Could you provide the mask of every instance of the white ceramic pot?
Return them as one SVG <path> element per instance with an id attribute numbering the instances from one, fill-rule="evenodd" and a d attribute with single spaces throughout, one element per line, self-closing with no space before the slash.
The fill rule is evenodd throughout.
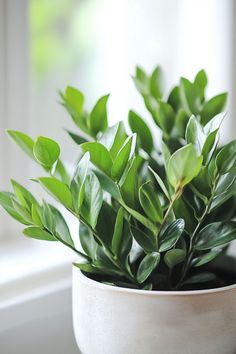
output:
<path id="1" fill-rule="evenodd" d="M 73 268 L 73 317 L 76 340 L 82 354 L 236 354 L 236 285 L 210 290 L 177 292 L 135 290 L 110 286 L 92 280 L 83 275 L 78 268 Z"/>

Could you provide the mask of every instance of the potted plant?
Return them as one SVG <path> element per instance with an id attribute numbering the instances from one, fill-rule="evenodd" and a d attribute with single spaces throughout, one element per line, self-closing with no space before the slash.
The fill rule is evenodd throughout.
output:
<path id="1" fill-rule="evenodd" d="M 50 176 L 33 179 L 79 220 L 79 235 L 81 250 L 76 247 L 74 241 L 77 235 L 72 236 L 61 212 L 54 206 L 44 201 L 40 203 L 25 187 L 12 180 L 13 192 L 0 192 L 0 203 L 11 216 L 26 226 L 23 232 L 26 236 L 48 241 L 59 241 L 74 250 L 80 258 L 73 268 L 73 301 L 74 329 L 78 345 L 83 354 L 124 354 L 185 353 L 232 354 L 236 352 L 235 328 L 236 324 L 236 264 L 234 258 L 227 256 L 228 245 L 236 238 L 236 224 L 234 220 L 236 207 L 236 141 L 219 146 L 219 130 L 226 113 L 222 113 L 226 100 L 225 92 L 208 100 L 204 97 L 208 78 L 203 70 L 198 73 L 192 83 L 183 77 L 166 97 L 163 92 L 161 68 L 157 67 L 149 76 L 138 66 L 133 80 L 162 136 L 157 139 L 156 134 L 136 112 L 130 110 L 128 118 L 130 133 L 126 132 L 123 121 L 108 127 L 107 112 L 108 95 L 101 97 L 89 113 L 84 108 L 84 95 L 75 88 L 69 87 L 61 95 L 62 103 L 80 130 L 79 134 L 68 132 L 73 140 L 79 145 L 80 157 L 74 172 L 71 177 L 60 159 L 60 146 L 54 141 L 46 137 L 39 137 L 34 141 L 26 134 L 18 131 L 8 130 L 8 135 Z"/>

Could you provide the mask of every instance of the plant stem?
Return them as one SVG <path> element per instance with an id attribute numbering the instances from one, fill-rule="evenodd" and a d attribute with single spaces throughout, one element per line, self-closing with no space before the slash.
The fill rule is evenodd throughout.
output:
<path id="1" fill-rule="evenodd" d="M 186 260 L 183 267 L 183 271 L 180 279 L 176 286 L 176 290 L 180 289 L 187 274 L 191 265 L 192 260 L 194 253 L 194 249 L 195 243 L 197 239 L 198 232 L 205 218 L 208 214 L 210 210 L 213 199 L 214 198 L 217 185 L 219 178 L 219 176 L 217 175 L 213 184 L 211 197 L 209 199 L 205 209 L 201 217 L 199 218 L 198 223 L 194 230 L 190 239 L 189 249 L 188 250 Z"/>
<path id="2" fill-rule="evenodd" d="M 158 239 L 163 228 L 164 227 L 167 220 L 171 211 L 172 211 L 175 201 L 180 197 L 182 193 L 182 189 L 177 189 L 175 193 L 172 198 L 171 197 L 170 203 L 166 212 L 162 221 L 162 223 L 159 230 L 157 237 L 157 239 Z"/>
<path id="3" fill-rule="evenodd" d="M 117 259 L 115 257 L 112 251 L 105 245 L 104 244 L 102 240 L 96 231 L 89 225 L 86 222 L 83 218 L 73 211 L 71 210 L 69 210 L 75 217 L 87 227 L 88 227 L 95 237 L 103 247 L 106 252 L 105 252 L 108 257 L 113 264 L 119 269 L 125 278 L 126 278 L 134 284 L 137 285 L 138 283 L 134 276 L 128 272 L 128 270 L 122 266 L 121 262 Z M 89 259 L 91 262 L 90 258 Z"/>

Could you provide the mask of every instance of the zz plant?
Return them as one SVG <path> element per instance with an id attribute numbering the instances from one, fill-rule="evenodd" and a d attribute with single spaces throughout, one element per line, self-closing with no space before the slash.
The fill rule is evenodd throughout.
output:
<path id="1" fill-rule="evenodd" d="M 80 153 L 80 159 L 71 177 L 60 159 L 60 148 L 58 143 L 46 137 L 39 137 L 34 141 L 26 134 L 18 131 L 8 130 L 8 134 L 17 145 L 49 175 L 33 179 L 79 220 L 79 236 L 81 248 L 76 247 L 68 226 L 61 212 L 54 206 L 44 201 L 40 203 L 25 187 L 12 180 L 13 192 L 0 192 L 0 203 L 9 214 L 25 226 L 23 233 L 27 236 L 42 240 L 61 242 L 75 251 L 79 256 L 79 262 L 74 264 L 90 277 L 112 285 L 151 290 L 173 290 L 206 288 L 224 285 L 228 282 L 213 266 L 216 257 L 223 257 L 230 242 L 236 238 L 236 224 L 234 220 L 236 207 L 236 140 L 219 147 L 219 130 L 226 113 L 222 113 L 228 96 L 224 93 L 207 100 L 205 96 L 207 77 L 203 70 L 198 73 L 192 83 L 183 77 L 167 96 L 163 93 L 162 72 L 159 66 L 149 76 L 138 66 L 133 80 L 141 96 L 157 127 L 156 131 L 151 130 L 147 123 L 135 111 L 130 111 L 128 116 L 129 132 L 125 129 L 123 121 L 108 127 L 107 110 L 108 95 L 101 97 L 90 112 L 85 110 L 83 93 L 72 87 L 67 87 L 64 93 L 60 93 L 62 103 L 79 129 L 79 133 L 67 132 L 78 146 L 75 151 Z"/>

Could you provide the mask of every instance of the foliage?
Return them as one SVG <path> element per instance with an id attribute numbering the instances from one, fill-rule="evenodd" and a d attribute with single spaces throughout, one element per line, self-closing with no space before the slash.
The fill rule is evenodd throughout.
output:
<path id="1" fill-rule="evenodd" d="M 207 77 L 203 69 L 198 73 L 193 82 L 181 77 L 179 84 L 172 89 L 169 95 L 164 94 L 161 68 L 157 67 L 149 76 L 138 66 L 133 80 L 143 99 L 145 104 L 162 136 L 162 143 L 157 146 L 154 135 L 147 122 L 134 111 L 130 111 L 128 118 L 130 132 L 126 132 L 122 121 L 109 127 L 107 109 L 108 95 L 101 97 L 89 112 L 85 108 L 83 93 L 70 86 L 61 95 L 62 103 L 79 129 L 78 133 L 68 132 L 83 154 L 76 167 L 73 176 L 69 176 L 60 158 L 60 148 L 57 142 L 45 137 L 40 137 L 35 141 L 22 132 L 9 130 L 8 134 L 31 159 L 40 165 L 49 176 L 39 177 L 35 179 L 42 187 L 79 220 L 79 235 L 82 251 L 77 249 L 72 238 L 65 220 L 57 208 L 45 202 L 39 203 L 32 194 L 17 182 L 12 181 L 13 192 L 0 192 L 0 203 L 9 214 L 27 227 L 22 231 L 26 236 L 49 241 L 59 241 L 72 249 L 79 255 L 80 259 L 75 265 L 90 276 L 110 284 L 148 290 L 174 290 L 218 286 L 223 282 L 206 267 L 227 248 L 230 242 L 236 239 L 236 223 L 234 219 L 236 207 L 236 140 L 219 147 L 219 130 L 226 113 L 222 113 L 226 100 L 226 94 L 221 94 L 208 100 L 205 95 Z"/>

